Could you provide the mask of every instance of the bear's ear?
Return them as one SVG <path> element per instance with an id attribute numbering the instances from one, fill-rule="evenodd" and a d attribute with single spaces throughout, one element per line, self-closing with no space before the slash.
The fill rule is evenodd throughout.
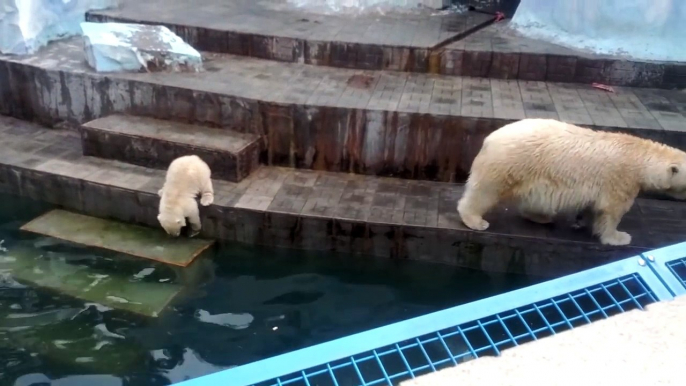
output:
<path id="1" fill-rule="evenodd" d="M 676 165 L 671 165 L 670 167 L 670 171 L 672 175 L 675 175 L 679 173 L 679 167 Z"/>

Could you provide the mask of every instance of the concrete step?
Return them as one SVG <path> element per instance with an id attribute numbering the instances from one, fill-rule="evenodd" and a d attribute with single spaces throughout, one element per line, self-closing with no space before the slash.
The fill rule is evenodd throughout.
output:
<path id="1" fill-rule="evenodd" d="M 51 45 L 35 55 L 22 57 L 0 57 L 0 113 L 28 120 L 38 120 L 49 125 L 66 122 L 80 123 L 120 112 L 159 119 L 226 128 L 258 135 L 266 146 L 262 158 L 269 166 L 285 166 L 306 169 L 451 182 L 463 182 L 485 136 L 507 123 L 524 118 L 552 118 L 603 130 L 624 131 L 686 150 L 686 94 L 678 91 L 618 87 L 611 93 L 586 85 L 373 71 L 362 71 L 270 61 L 237 56 L 209 55 L 205 65 L 208 71 L 191 74 L 149 73 L 99 75 L 86 67 L 81 39 L 69 39 Z"/>
<path id="2" fill-rule="evenodd" d="M 318 171 L 302 171 L 289 168 L 262 167 L 239 183 L 215 181 L 215 204 L 200 208 L 204 237 L 209 238 L 300 249 L 325 250 L 334 252 L 364 254 L 390 258 L 404 258 L 449 264 L 487 271 L 520 273 L 532 275 L 557 276 L 592 267 L 641 252 L 682 241 L 686 224 L 686 203 L 680 202 L 638 199 L 618 228 L 633 235 L 633 245 L 624 247 L 601 246 L 588 232 L 571 230 L 567 218 L 552 226 L 532 224 L 522 219 L 510 208 L 502 207 L 487 216 L 492 225 L 487 232 L 470 231 L 462 225 L 455 208 L 463 189 L 462 185 Z M 164 180 L 164 171 L 81 155 L 78 138 L 70 131 L 45 129 L 13 118 L 0 117 L 0 142 L 6 145 L 0 155 L 0 191 L 17 194 L 63 206 L 67 209 L 95 216 L 159 227 L 156 218 L 159 199 L 157 192 Z"/>
<path id="3" fill-rule="evenodd" d="M 163 0 L 138 1 L 124 0 L 117 9 L 88 12 L 87 20 L 95 22 L 127 22 L 165 25 L 198 50 L 247 56 L 263 59 L 357 69 L 428 72 L 438 66 L 434 52 L 439 46 L 461 38 L 495 20 L 494 14 L 471 12 L 459 14 L 439 14 L 429 9 L 416 10 L 409 12 L 380 14 L 374 11 L 358 13 L 340 12 L 336 14 L 315 13 L 283 3 L 275 8 L 275 2 L 259 2 L 251 0 L 234 0 L 230 2 L 219 0 L 202 0 L 202 7 L 192 0 L 179 0 L 172 9 Z"/>
<path id="4" fill-rule="evenodd" d="M 589 84 L 595 82 L 620 86 L 650 87 L 670 89 L 686 87 L 686 63 L 637 61 L 630 58 L 596 55 L 521 36 L 508 27 L 508 21 L 493 24 L 495 7 L 507 6 L 510 15 L 515 6 L 514 1 L 479 1 L 470 3 L 491 13 L 469 12 L 462 14 L 433 15 L 432 11 L 378 14 L 373 12 L 359 15 L 343 12 L 328 15 L 305 12 L 302 8 L 283 6 L 275 9 L 273 2 L 258 2 L 250 0 L 234 0 L 228 4 L 223 0 L 203 0 L 203 6 L 197 6 L 197 0 L 178 0 L 171 9 L 164 0 L 123 0 L 121 7 L 110 10 L 92 11 L 86 16 L 89 21 L 116 21 L 166 25 L 197 49 L 280 61 L 366 70 L 384 70 L 539 81 L 571 82 Z"/>
<path id="5" fill-rule="evenodd" d="M 117 160 L 151 168 L 166 169 L 173 160 L 181 156 L 193 154 L 197 155 L 207 163 L 212 171 L 212 177 L 238 183 L 258 167 L 261 146 L 259 137 L 254 134 L 237 132 L 230 129 L 219 129 L 143 117 L 114 114 L 85 123 L 81 127 L 82 148 L 84 155 Z"/>

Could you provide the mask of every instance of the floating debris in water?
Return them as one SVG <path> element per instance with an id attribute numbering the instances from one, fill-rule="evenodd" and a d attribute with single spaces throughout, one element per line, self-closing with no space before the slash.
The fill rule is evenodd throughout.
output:
<path id="1" fill-rule="evenodd" d="M 84 292 L 90 291 L 90 290 L 101 282 L 105 279 L 109 277 L 109 275 L 99 274 L 92 274 L 87 276 L 95 279 L 94 280 L 89 286 L 84 289 Z"/>
<path id="2" fill-rule="evenodd" d="M 103 347 L 112 343 L 108 341 L 100 341 L 95 345 L 94 350 L 99 350 Z"/>
<path id="3" fill-rule="evenodd" d="M 91 363 L 95 361 L 95 358 L 91 357 L 79 357 L 75 358 L 75 360 L 76 363 Z"/>
<path id="4" fill-rule="evenodd" d="M 103 312 L 107 312 L 113 310 L 113 308 L 97 303 L 88 302 L 84 304 L 84 308 L 81 312 L 88 310 L 91 306 L 95 308 L 98 311 L 102 313 Z"/>
<path id="5" fill-rule="evenodd" d="M 129 303 L 129 301 L 123 298 L 115 296 L 107 295 L 109 296 L 106 296 L 107 299 L 112 301 L 115 302 L 124 304 Z"/>
<path id="6" fill-rule="evenodd" d="M 53 342 L 54 346 L 60 349 L 67 349 L 66 344 L 72 343 L 72 341 L 66 340 L 54 340 Z"/>
<path id="7" fill-rule="evenodd" d="M 208 311 L 202 310 L 198 310 L 195 315 L 198 320 L 207 323 L 215 324 L 239 330 L 248 328 L 255 318 L 250 314 L 246 313 L 242 314 L 238 314 L 228 313 L 211 315 Z"/>
<path id="8" fill-rule="evenodd" d="M 155 268 L 146 268 L 134 275 L 135 280 L 136 279 L 141 279 L 151 274 L 155 271 Z"/>
<path id="9" fill-rule="evenodd" d="M 125 337 L 119 334 L 114 333 L 108 330 L 105 324 L 101 323 L 97 325 L 96 324 L 95 329 L 99 336 L 108 337 L 120 339 L 125 339 Z"/>

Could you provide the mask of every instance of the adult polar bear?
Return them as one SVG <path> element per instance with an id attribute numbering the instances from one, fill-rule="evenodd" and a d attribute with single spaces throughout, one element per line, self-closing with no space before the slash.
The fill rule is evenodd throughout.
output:
<path id="1" fill-rule="evenodd" d="M 188 218 L 191 226 L 191 237 L 197 235 L 201 228 L 201 223 L 196 198 L 200 193 L 201 197 L 200 203 L 204 206 L 212 204 L 214 197 L 211 179 L 211 171 L 208 165 L 196 155 L 189 155 L 180 157 L 172 161 L 168 169 L 163 187 L 158 192 L 161 198 L 159 206 L 159 214 L 157 218 L 161 225 L 169 235 L 176 237 L 180 235 L 180 231 L 186 224 L 186 218 Z"/>
<path id="2" fill-rule="evenodd" d="M 538 223 L 550 223 L 558 213 L 593 213 L 592 231 L 604 245 L 628 245 L 632 237 L 626 232 L 617 231 L 617 227 L 625 213 L 630 209 L 640 191 L 660 191 L 678 199 L 686 199 L 686 153 L 665 145 L 625 134 L 595 131 L 550 119 L 525 119 L 500 128 L 487 136 L 472 165 L 464 196 L 458 201 L 457 209 L 464 224 L 474 230 L 485 230 L 490 225 L 482 216 L 499 202 L 508 199 L 515 200 L 523 217 Z"/>

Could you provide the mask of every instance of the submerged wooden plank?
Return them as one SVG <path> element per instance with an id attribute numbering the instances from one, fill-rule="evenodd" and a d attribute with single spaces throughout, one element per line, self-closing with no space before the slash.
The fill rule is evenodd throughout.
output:
<path id="1" fill-rule="evenodd" d="M 35 219 L 24 225 L 20 229 L 57 238 L 79 244 L 107 249 L 169 264 L 185 267 L 189 264 L 201 253 L 213 244 L 214 240 L 193 239 L 182 237 L 172 238 L 160 229 L 156 229 L 83 215 L 59 209 L 55 209 Z"/>
<path id="2" fill-rule="evenodd" d="M 157 317 L 169 303 L 180 291 L 182 287 L 176 284 L 152 282 L 144 282 L 131 277 L 120 276 L 115 272 L 110 272 L 97 271 L 85 265 L 69 263 L 65 256 L 55 255 L 45 258 L 41 250 L 23 247 L 12 249 L 3 255 L 0 261 L 0 273 L 8 273 L 18 281 L 28 282 L 38 287 L 47 288 L 80 299 L 152 317 Z"/>

